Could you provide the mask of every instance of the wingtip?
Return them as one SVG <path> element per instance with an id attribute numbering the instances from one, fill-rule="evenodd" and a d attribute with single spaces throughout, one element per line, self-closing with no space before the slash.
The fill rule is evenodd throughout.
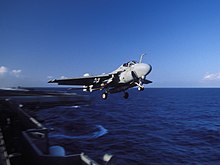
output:
<path id="1" fill-rule="evenodd" d="M 55 79 L 48 81 L 48 83 L 56 83 L 57 80 Z"/>

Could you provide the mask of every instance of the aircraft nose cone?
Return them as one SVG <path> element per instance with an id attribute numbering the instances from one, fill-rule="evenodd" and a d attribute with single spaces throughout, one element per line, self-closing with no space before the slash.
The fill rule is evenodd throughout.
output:
<path id="1" fill-rule="evenodd" d="M 153 67 L 149 64 L 146 64 L 146 75 L 147 75 L 151 72 L 152 68 Z"/>
<path id="2" fill-rule="evenodd" d="M 144 77 L 150 73 L 152 69 L 152 66 L 148 64 L 142 63 L 140 63 L 136 65 L 134 69 L 134 71 L 137 75 L 139 78 L 143 78 L 144 80 Z"/>
<path id="3" fill-rule="evenodd" d="M 152 70 L 152 66 L 149 64 L 143 64 L 142 62 L 141 67 L 144 73 L 144 75 L 148 75 L 151 71 Z"/>

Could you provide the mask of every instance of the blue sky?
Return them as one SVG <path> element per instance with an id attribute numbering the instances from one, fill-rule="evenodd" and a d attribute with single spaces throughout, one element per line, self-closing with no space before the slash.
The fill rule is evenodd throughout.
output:
<path id="1" fill-rule="evenodd" d="M 144 62 L 149 63 L 154 67 L 148 78 L 154 82 L 150 87 L 220 87 L 220 1 L 216 0 L 133 0 L 88 0 L 76 1 L 68 0 L 64 1 L 56 0 L 48 1 L 44 0 L 22 1 L 14 1 L 0 0 L 0 87 L 21 86 L 52 86 L 46 82 L 51 78 L 70 77 L 76 77 L 81 76 L 86 73 L 97 74 L 111 72 L 123 63 L 132 60 L 139 60 L 141 53 L 146 53 Z"/>

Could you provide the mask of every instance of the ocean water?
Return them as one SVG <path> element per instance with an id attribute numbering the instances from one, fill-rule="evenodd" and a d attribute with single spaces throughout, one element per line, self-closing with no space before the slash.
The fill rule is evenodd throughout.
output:
<path id="1" fill-rule="evenodd" d="M 35 114 L 40 121 L 47 127 L 51 129 L 49 136 L 51 145 L 59 145 L 63 146 L 68 154 L 71 154 L 84 152 L 99 163 L 106 152 L 114 155 L 115 164 L 144 165 L 165 164 L 211 164 L 215 165 L 220 164 L 220 89 L 210 89 L 188 88 L 184 89 L 172 88 L 150 88 L 140 92 L 135 89 L 129 90 L 130 97 L 126 100 L 122 97 L 122 93 L 110 95 L 107 100 L 102 100 L 100 96 L 100 92 L 89 94 L 93 99 L 93 104 L 88 106 L 61 106 L 45 109 L 41 109 Z"/>

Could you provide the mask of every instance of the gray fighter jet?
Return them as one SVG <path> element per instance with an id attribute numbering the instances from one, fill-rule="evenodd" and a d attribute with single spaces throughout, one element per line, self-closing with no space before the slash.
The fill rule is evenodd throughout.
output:
<path id="1" fill-rule="evenodd" d="M 58 83 L 58 85 L 67 85 L 82 86 L 83 91 L 94 92 L 92 91 L 100 90 L 104 90 L 104 93 L 102 93 L 102 97 L 103 99 L 107 99 L 109 93 L 110 94 L 120 92 L 124 92 L 124 97 L 126 100 L 129 96 L 128 92 L 126 92 L 128 89 L 137 86 L 139 91 L 143 91 L 144 89 L 143 83 L 144 84 L 148 84 L 153 82 L 151 81 L 146 79 L 146 76 L 151 72 L 152 68 L 153 67 L 149 64 L 142 63 L 142 61 L 143 55 L 142 54 L 139 62 L 134 61 L 130 61 L 122 65 L 117 69 L 111 73 L 94 76 L 90 76 L 89 74 L 85 74 L 83 77 L 75 78 L 59 79 L 51 80 L 47 83 Z"/>

